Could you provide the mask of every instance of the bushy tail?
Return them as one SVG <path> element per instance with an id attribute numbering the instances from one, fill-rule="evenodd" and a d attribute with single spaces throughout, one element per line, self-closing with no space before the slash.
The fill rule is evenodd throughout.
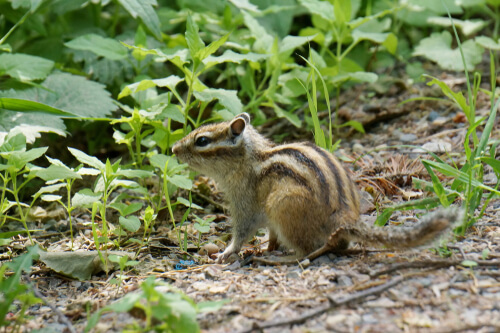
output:
<path id="1" fill-rule="evenodd" d="M 383 246 L 396 249 L 413 248 L 428 245 L 436 241 L 443 236 L 450 234 L 452 228 L 462 221 L 463 217 L 463 210 L 455 208 L 447 208 L 438 210 L 423 217 L 415 226 L 409 227 L 376 227 L 358 223 L 354 228 L 347 230 L 350 240 L 377 247 Z"/>

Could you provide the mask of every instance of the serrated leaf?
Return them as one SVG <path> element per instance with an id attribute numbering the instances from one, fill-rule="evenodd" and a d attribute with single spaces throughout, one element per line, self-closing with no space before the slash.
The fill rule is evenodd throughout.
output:
<path id="1" fill-rule="evenodd" d="M 453 23 L 456 27 L 460 29 L 465 36 L 469 36 L 478 32 L 485 27 L 488 23 L 487 21 L 479 20 L 462 20 L 453 18 Z M 448 17 L 430 17 L 427 19 L 427 23 L 447 27 L 451 27 L 452 23 Z"/>
<path id="2" fill-rule="evenodd" d="M 131 232 L 135 232 L 139 230 L 141 223 L 138 217 L 132 215 L 132 216 L 127 217 L 121 216 L 119 218 L 119 222 L 122 227 L 126 230 Z"/>
<path id="3" fill-rule="evenodd" d="M 99 201 L 102 196 L 102 193 L 95 193 L 91 190 L 87 188 L 86 188 L 74 194 L 74 195 L 71 200 L 72 206 L 77 207 L 88 207 L 92 206 L 93 203 Z"/>
<path id="4" fill-rule="evenodd" d="M 150 157 L 149 158 L 150 163 L 155 167 L 159 168 L 164 174 L 165 170 L 165 166 L 166 164 L 168 169 L 169 169 L 173 166 L 175 166 L 179 164 L 177 162 L 173 157 L 162 154 L 157 154 Z"/>
<path id="5" fill-rule="evenodd" d="M 459 49 L 458 48 L 454 49 L 451 48 L 452 38 L 451 34 L 447 31 L 432 33 L 430 37 L 422 39 L 415 49 L 413 53 L 414 56 L 420 55 L 435 62 L 443 69 L 459 71 L 463 71 L 464 67 Z M 467 40 L 462 44 L 462 48 L 466 64 L 468 70 L 473 70 L 475 66 L 481 62 L 483 51 L 482 47 L 472 40 Z"/>
<path id="6" fill-rule="evenodd" d="M 256 40 L 253 45 L 253 49 L 259 52 L 266 53 L 271 50 L 271 45 L 272 47 L 274 41 L 274 37 L 268 33 L 264 27 L 249 13 L 243 10 L 242 12 L 245 24 L 249 29 L 253 38 Z"/>
<path id="7" fill-rule="evenodd" d="M 130 14 L 134 18 L 139 17 L 145 25 L 149 30 L 158 40 L 162 39 L 159 19 L 153 6 L 157 5 L 157 0 L 117 0 Z"/>
<path id="8" fill-rule="evenodd" d="M 68 149 L 73 156 L 80 162 L 95 168 L 101 171 L 102 172 L 105 168 L 105 164 L 95 157 L 87 155 L 87 154 L 75 148 L 68 147 Z"/>
<path id="9" fill-rule="evenodd" d="M 260 11 L 256 5 L 250 3 L 249 0 L 229 0 L 234 6 L 240 9 L 245 10 L 251 11 L 256 13 L 260 13 Z"/>
<path id="10" fill-rule="evenodd" d="M 280 42 L 279 49 L 280 54 L 286 53 L 290 53 L 298 47 L 303 45 L 313 40 L 315 36 L 304 36 L 306 37 L 298 36 L 294 36 L 288 35 Z"/>
<path id="11" fill-rule="evenodd" d="M 52 70 L 54 66 L 54 62 L 45 58 L 23 54 L 9 54 L 5 53 L 0 55 L 0 75 L 7 75 L 22 81 L 40 80 L 46 78 Z"/>
<path id="12" fill-rule="evenodd" d="M 23 168 L 27 163 L 32 161 L 38 158 L 44 154 L 48 148 L 49 147 L 41 147 L 39 148 L 34 148 L 30 150 L 10 155 L 8 160 L 8 164 L 13 166 L 19 170 Z"/>
<path id="13" fill-rule="evenodd" d="M 237 95 L 237 91 L 233 90 L 207 88 L 202 91 L 195 91 L 194 94 L 197 99 L 201 101 L 208 102 L 217 99 L 221 105 L 228 109 L 233 115 L 237 115 L 242 112 L 243 106 L 240 100 Z"/>
<path id="14" fill-rule="evenodd" d="M 92 168 L 81 167 L 77 172 L 78 174 L 83 175 L 88 175 L 95 176 L 100 174 L 101 172 L 102 171 Z"/>
<path id="15" fill-rule="evenodd" d="M 25 151 L 26 149 L 26 138 L 23 134 L 16 131 L 10 131 L 5 138 L 3 142 L 0 146 L 0 152 L 6 153 L 5 152 Z"/>
<path id="16" fill-rule="evenodd" d="M 72 49 L 88 51 L 92 52 L 100 56 L 107 58 L 111 60 L 119 60 L 127 58 L 128 54 L 126 48 L 119 42 L 111 38 L 106 38 L 96 34 L 89 34 L 80 36 L 64 44 L 66 46 Z"/>

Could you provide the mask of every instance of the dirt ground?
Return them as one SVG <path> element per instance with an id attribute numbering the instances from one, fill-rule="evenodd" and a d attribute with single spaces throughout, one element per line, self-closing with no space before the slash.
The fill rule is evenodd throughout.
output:
<path id="1" fill-rule="evenodd" d="M 136 292 L 139 283 L 151 274 L 181 290 L 196 302 L 227 299 L 227 303 L 217 311 L 198 314 L 198 320 L 203 332 L 496 332 L 500 332 L 500 199 L 491 201 L 482 218 L 461 237 L 450 240 L 446 250 L 424 249 L 396 252 L 354 246 L 351 254 L 339 255 L 329 254 L 310 262 L 306 261 L 285 265 L 268 265 L 255 259 L 279 260 L 288 254 L 281 252 L 265 253 L 267 235 L 263 232 L 241 252 L 243 257 L 229 265 L 219 265 L 205 255 L 190 252 L 197 264 L 178 270 L 173 269 L 182 257 L 173 241 L 166 221 L 156 230 L 149 247 L 144 248 L 138 258 L 139 265 L 128 272 L 122 288 L 117 294 L 117 287 L 107 283 L 117 272 L 107 276 L 101 273 L 84 282 L 61 277 L 39 262 L 33 269 L 31 279 L 47 301 L 68 317 L 77 333 L 85 327 L 88 309 L 93 311 L 122 297 L 125 293 Z M 463 141 L 466 131 L 463 115 L 450 103 L 420 101 L 399 105 L 401 101 L 411 97 L 439 95 L 436 91 L 421 84 L 408 87 L 403 84 L 388 83 L 385 87 L 355 87 L 341 96 L 339 116 L 361 121 L 367 129 L 367 134 L 345 133 L 338 156 L 363 156 L 352 169 L 359 186 L 366 193 L 363 220 L 372 224 L 376 216 L 376 207 L 420 197 L 426 194 L 411 188 L 411 176 L 429 179 L 417 158 L 427 156 L 415 146 L 439 153 L 443 147 L 459 160 L 463 150 Z M 198 216 L 216 215 L 210 231 L 204 238 L 222 248 L 222 236 L 231 233 L 227 217 L 220 209 L 221 195 L 211 181 L 200 177 L 197 186 L 213 190 L 199 203 L 205 210 L 195 211 Z M 28 311 L 31 317 L 25 325 L 26 332 L 40 327 L 52 332 L 66 332 L 67 328 L 48 305 L 37 305 Z M 120 332 L 128 324 L 142 321 L 129 314 L 110 313 L 103 316 L 94 332 Z M 79 250 L 92 249 L 94 244 L 84 220 L 89 216 L 84 214 L 76 218 L 79 229 L 74 245 Z M 390 225 L 419 223 L 415 216 L 425 211 L 394 212 Z M 36 239 L 52 249 L 67 250 L 69 239 L 55 236 Z M 261 129 L 264 133 L 294 131 L 284 120 Z M 489 109 L 488 99 L 485 95 L 478 105 L 479 116 L 486 115 Z M 487 185 L 494 185 L 497 181 L 493 171 L 486 168 L 484 180 Z M 450 77 L 441 78 L 463 90 L 463 80 Z M 492 136 L 500 139 L 498 119 Z M 21 239 L 12 245 L 20 250 L 24 244 Z M 305 133 L 295 131 L 297 139 L 304 139 Z"/>

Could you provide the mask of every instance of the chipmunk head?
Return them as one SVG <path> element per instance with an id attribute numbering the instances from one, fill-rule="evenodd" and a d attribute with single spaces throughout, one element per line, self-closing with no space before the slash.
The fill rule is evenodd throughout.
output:
<path id="1" fill-rule="evenodd" d="M 202 126 L 195 130 L 179 141 L 173 146 L 172 151 L 182 162 L 186 162 L 193 169 L 204 173 L 210 176 L 222 173 L 227 169 L 233 167 L 231 161 L 245 156 L 246 137 L 245 132 L 253 129 L 250 124 L 250 117 L 247 113 L 243 113 L 236 116 L 230 121 Z"/>

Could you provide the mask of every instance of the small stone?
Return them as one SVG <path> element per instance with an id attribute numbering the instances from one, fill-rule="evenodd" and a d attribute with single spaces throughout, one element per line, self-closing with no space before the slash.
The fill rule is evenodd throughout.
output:
<path id="1" fill-rule="evenodd" d="M 342 324 L 346 321 L 347 316 L 343 314 L 335 314 L 337 315 L 328 316 L 326 320 L 326 327 L 328 330 L 332 330 L 334 331 L 338 330 L 338 326 Z"/>
<path id="2" fill-rule="evenodd" d="M 403 142 L 412 142 L 416 140 L 417 138 L 417 136 L 415 134 L 411 133 L 404 133 L 399 136 L 399 140 Z"/>
<path id="3" fill-rule="evenodd" d="M 439 113 L 433 110 L 434 111 L 431 111 L 427 117 L 427 119 L 431 122 L 438 118 L 440 116 Z"/>
<path id="4" fill-rule="evenodd" d="M 341 275 L 337 277 L 337 281 L 339 286 L 349 286 L 353 285 L 351 278 L 345 275 Z"/>
<path id="5" fill-rule="evenodd" d="M 437 126 L 441 126 L 447 123 L 448 121 L 449 123 L 449 119 L 445 117 L 439 117 L 437 118 L 432 121 L 432 125 Z"/>
<path id="6" fill-rule="evenodd" d="M 202 246 L 198 252 L 201 255 L 206 255 L 209 257 L 210 257 L 214 254 L 219 252 L 219 247 L 215 244 L 211 243 L 207 243 Z"/>
<path id="7" fill-rule="evenodd" d="M 358 143 L 355 143 L 352 147 L 352 151 L 355 152 L 361 153 L 365 151 L 365 148 L 363 147 L 364 146 Z"/>
<path id="8" fill-rule="evenodd" d="M 287 273 L 286 276 L 287 279 L 297 279 L 301 277 L 301 274 L 299 272 L 295 271 L 291 271 Z"/>

